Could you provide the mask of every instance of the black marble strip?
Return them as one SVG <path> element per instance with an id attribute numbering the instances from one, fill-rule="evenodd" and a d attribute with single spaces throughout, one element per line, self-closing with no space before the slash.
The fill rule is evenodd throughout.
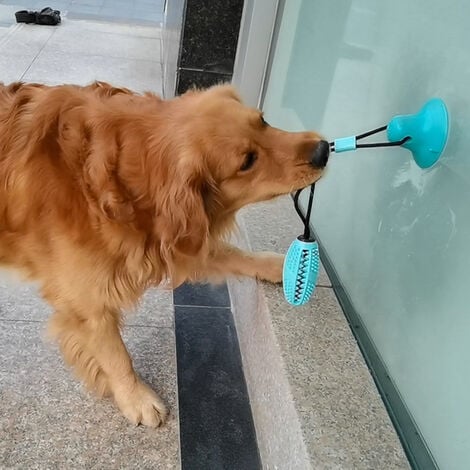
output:
<path id="1" fill-rule="evenodd" d="M 184 285 L 174 291 L 178 384 L 182 470 L 259 470 L 261 466 L 252 415 L 242 365 L 237 335 L 230 306 L 230 301 L 226 285 L 217 286 L 201 285 Z"/>

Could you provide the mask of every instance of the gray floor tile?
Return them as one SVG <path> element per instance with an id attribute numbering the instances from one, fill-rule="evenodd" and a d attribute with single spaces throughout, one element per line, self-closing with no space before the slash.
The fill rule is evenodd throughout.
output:
<path id="1" fill-rule="evenodd" d="M 133 9 L 134 14 L 140 14 L 144 16 L 142 17 L 146 17 L 143 15 L 148 15 L 151 17 L 162 17 L 161 13 L 158 8 L 154 8 L 156 7 L 152 5 L 143 5 L 141 6 L 137 6 Z"/>
<path id="2" fill-rule="evenodd" d="M 162 23 L 163 21 L 163 17 L 160 13 L 151 11 L 145 11 L 147 10 L 143 11 L 136 11 L 134 12 L 132 18 L 138 22 L 142 21 L 149 22 Z"/>
<path id="3" fill-rule="evenodd" d="M 50 27 L 43 27 L 31 26 L 32 30 L 28 31 L 25 25 L 17 25 L 9 28 L 0 39 L 0 81 L 7 83 L 19 80 L 27 70 L 53 33 Z"/>
<path id="4" fill-rule="evenodd" d="M 75 8 L 82 5 L 91 6 L 96 6 L 100 7 L 104 2 L 104 0 L 73 0 L 70 6 L 70 7 Z"/>
<path id="5" fill-rule="evenodd" d="M 48 52 L 44 51 L 35 61 L 23 78 L 27 81 L 37 81 L 52 85 L 65 83 L 86 84 L 96 80 L 103 80 L 118 86 L 125 86 L 139 92 L 146 91 L 152 91 L 161 92 L 162 74 L 160 62 L 136 60 L 102 57 L 104 56 L 93 56 L 73 55 L 69 53 L 52 50 Z"/>
<path id="6" fill-rule="evenodd" d="M 313 461 L 321 468 L 332 466 L 339 468 L 363 468 L 367 461 L 367 468 L 381 468 L 394 469 L 409 468 L 404 463 L 403 452 L 369 371 L 364 364 L 364 360 L 334 293 L 330 288 L 317 288 L 310 304 L 300 307 L 293 307 L 286 304 L 281 289 L 271 285 L 264 286 L 269 303 L 273 324 L 283 355 L 283 359 L 288 372 L 290 385 L 302 423 L 307 446 Z"/>
<path id="7" fill-rule="evenodd" d="M 30 55 L 17 55 L 14 57 L 11 55 L 3 55 L 3 50 L 0 46 L 0 81 L 6 84 L 16 81 L 20 80 L 23 75 L 34 60 L 34 57 Z"/>
<path id="8" fill-rule="evenodd" d="M 163 429 L 155 430 L 132 426 L 119 414 L 109 400 L 97 400 L 84 391 L 81 385 L 74 380 L 53 347 L 42 342 L 41 335 L 42 324 L 0 322 L 0 460 L 2 468 L 26 469 L 47 468 L 100 469 L 115 468 L 178 469 L 178 428 L 176 412 L 176 376 L 174 334 L 170 329 L 132 327 L 127 329 L 125 337 L 136 368 L 141 375 L 163 398 L 170 405 L 172 412 L 169 422 Z"/>
<path id="9" fill-rule="evenodd" d="M 100 10 L 100 15 L 103 17 L 117 19 L 128 19 L 132 18 L 133 10 L 132 6 L 128 4 L 121 4 L 120 8 L 116 8 L 115 6 L 103 6 Z"/>
<path id="10" fill-rule="evenodd" d="M 45 5 L 43 0 L 36 0 L 34 3 L 34 4 L 31 9 L 38 11 L 42 10 L 46 5 Z"/>
<path id="11" fill-rule="evenodd" d="M 49 40 L 56 30 L 54 27 L 48 26 L 28 25 L 20 24 L 15 28 L 14 33 L 9 36 L 7 40 L 3 41 L 0 45 L 1 50 L 3 54 L 16 58 L 17 55 L 31 56 L 35 57 Z"/>
<path id="12" fill-rule="evenodd" d="M 135 37 L 133 36 L 97 31 L 89 31 L 79 39 L 66 27 L 57 30 L 45 48 L 45 52 L 65 52 L 72 55 L 79 54 L 87 56 L 91 55 L 96 56 L 104 56 L 108 58 L 115 57 L 123 59 L 135 59 L 160 61 L 160 40 L 156 38 Z"/>
<path id="13" fill-rule="evenodd" d="M 120 8 L 129 4 L 130 3 L 136 4 L 135 3 L 137 2 L 134 0 L 133 2 L 128 0 L 105 0 L 102 2 L 102 6 L 112 7 L 116 8 Z"/>
<path id="14" fill-rule="evenodd" d="M 14 14 L 17 10 L 16 6 L 4 3 L 0 5 L 0 24 L 10 26 L 15 24 L 16 22 Z"/>
<path id="15" fill-rule="evenodd" d="M 0 320 L 12 321 L 16 320 L 27 321 L 46 321 L 52 312 L 52 308 L 44 301 L 40 297 L 35 284 L 23 282 L 8 272 L 4 271 L 0 273 Z M 153 326 L 173 328 L 174 320 L 174 314 L 172 296 L 172 292 L 153 288 L 147 291 L 134 311 L 127 312 L 125 324 L 131 326 Z"/>
<path id="16" fill-rule="evenodd" d="M 69 35 L 78 34 L 82 35 L 86 31 L 92 31 L 97 32 L 131 36 L 134 38 L 142 37 L 151 38 L 161 38 L 161 28 L 156 27 L 122 24 L 109 23 L 96 21 L 74 20 L 69 20 L 65 19 L 61 27 L 62 28 L 66 28 Z"/>
<path id="17" fill-rule="evenodd" d="M 126 324 L 130 326 L 132 325 L 153 326 L 166 327 L 173 328 L 174 324 L 174 313 L 172 293 L 170 290 L 163 290 L 155 288 L 151 288 L 146 292 L 141 300 L 140 304 L 135 312 L 127 315 Z"/>
<path id="18" fill-rule="evenodd" d="M 52 311 L 51 307 L 41 299 L 35 284 L 22 282 L 7 271 L 0 271 L 0 320 L 46 321 Z"/>
<path id="19" fill-rule="evenodd" d="M 100 11 L 101 7 L 99 5 L 79 4 L 75 4 L 73 9 L 74 13 L 93 14 L 98 15 Z"/>
<path id="20" fill-rule="evenodd" d="M 71 1 L 69 0 L 54 0 L 53 5 L 54 9 L 60 10 L 62 14 L 70 7 Z"/>

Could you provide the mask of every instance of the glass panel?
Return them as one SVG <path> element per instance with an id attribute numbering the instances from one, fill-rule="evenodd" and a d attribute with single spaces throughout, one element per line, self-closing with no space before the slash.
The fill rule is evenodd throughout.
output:
<path id="1" fill-rule="evenodd" d="M 361 150 L 332 156 L 327 174 L 317 187 L 313 216 L 314 226 L 355 308 L 365 324 L 391 376 L 439 465 L 447 469 L 468 469 L 470 460 L 470 376 L 468 372 L 470 361 L 470 208 L 470 132 L 464 130 L 470 121 L 470 57 L 468 52 L 470 3 L 460 0 L 449 3 L 432 0 L 381 2 L 374 0 L 288 0 L 285 7 L 264 104 L 267 120 L 274 125 L 293 130 L 318 129 L 330 139 L 359 133 L 388 123 L 394 115 L 417 112 L 425 101 L 434 96 L 443 97 L 451 112 L 451 137 L 443 159 L 436 167 L 425 171 L 417 167 L 408 151 L 402 148 Z"/>

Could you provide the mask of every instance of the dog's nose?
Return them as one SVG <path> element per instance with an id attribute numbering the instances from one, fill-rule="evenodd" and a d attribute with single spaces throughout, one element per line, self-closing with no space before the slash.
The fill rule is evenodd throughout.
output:
<path id="1" fill-rule="evenodd" d="M 328 161 L 329 156 L 330 152 L 330 147 L 328 141 L 320 140 L 317 144 L 310 157 L 310 164 L 316 167 L 321 168 L 325 167 Z"/>

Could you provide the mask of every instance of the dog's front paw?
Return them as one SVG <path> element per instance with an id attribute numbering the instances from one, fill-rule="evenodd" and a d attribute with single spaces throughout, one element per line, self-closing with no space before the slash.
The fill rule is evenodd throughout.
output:
<path id="1" fill-rule="evenodd" d="M 139 381 L 131 391 L 116 391 L 114 397 L 117 405 L 124 416 L 132 423 L 136 425 L 140 424 L 155 428 L 161 426 L 165 421 L 168 413 L 166 407 L 158 396 L 146 385 Z"/>
<path id="2" fill-rule="evenodd" d="M 283 272 L 284 258 L 286 256 L 271 252 L 263 252 L 258 254 L 259 264 L 259 268 L 257 274 L 257 278 L 263 280 L 268 281 L 274 283 L 281 283 L 283 278 Z"/>

